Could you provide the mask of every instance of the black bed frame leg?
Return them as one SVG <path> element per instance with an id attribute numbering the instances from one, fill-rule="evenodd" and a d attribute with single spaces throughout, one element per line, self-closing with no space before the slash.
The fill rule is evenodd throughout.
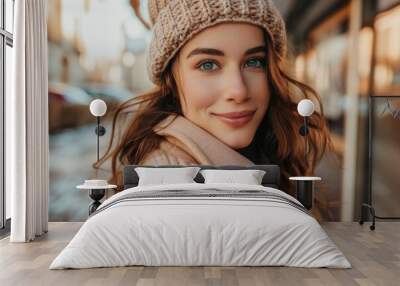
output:
<path id="1" fill-rule="evenodd" d="M 375 210 L 371 205 L 369 209 L 372 216 L 372 225 L 370 227 L 371 230 L 375 230 L 375 221 L 376 217 Z"/>
<path id="2" fill-rule="evenodd" d="M 372 217 L 372 225 L 370 226 L 370 230 L 375 230 L 375 223 L 376 217 L 375 210 L 371 205 L 364 203 L 363 202 L 361 209 L 361 218 L 359 222 L 360 225 L 363 225 L 364 221 L 363 212 L 363 208 L 366 207 L 367 207 Z"/>

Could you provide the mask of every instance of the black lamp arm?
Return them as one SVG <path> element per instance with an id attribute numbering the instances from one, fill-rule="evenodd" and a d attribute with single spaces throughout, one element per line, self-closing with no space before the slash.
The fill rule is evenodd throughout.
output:
<path id="1" fill-rule="evenodd" d="M 308 146 L 308 118 L 309 117 L 305 116 L 302 118 L 304 119 L 304 123 L 300 128 L 299 132 L 301 136 L 305 137 L 305 141 L 304 156 L 305 162 L 307 162 Z"/>
<path id="2" fill-rule="evenodd" d="M 305 162 L 307 163 L 308 146 L 308 120 L 306 115 L 304 118 L 305 134 Z"/>
<path id="3" fill-rule="evenodd" d="M 101 125 L 100 124 L 100 116 L 97 116 L 97 126 L 95 130 L 95 132 L 97 136 L 97 161 L 99 161 L 99 137 L 104 135 L 106 131 L 105 127 Z"/>

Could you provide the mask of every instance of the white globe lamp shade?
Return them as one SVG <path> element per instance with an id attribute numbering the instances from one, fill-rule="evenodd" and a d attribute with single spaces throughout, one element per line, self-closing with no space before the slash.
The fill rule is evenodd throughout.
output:
<path id="1" fill-rule="evenodd" d="M 308 99 L 302 99 L 298 104 L 297 109 L 300 115 L 304 117 L 309 116 L 311 116 L 314 112 L 315 108 L 314 105 L 312 101 Z"/>
<path id="2" fill-rule="evenodd" d="M 101 117 L 102 116 L 106 113 L 107 109 L 107 105 L 106 104 L 103 100 L 99 99 L 94 99 L 90 104 L 90 110 L 91 114 L 97 117 Z"/>

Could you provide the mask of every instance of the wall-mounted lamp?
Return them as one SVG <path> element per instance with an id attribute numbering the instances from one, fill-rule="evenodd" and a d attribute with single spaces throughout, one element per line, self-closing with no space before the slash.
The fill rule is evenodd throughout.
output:
<path id="1" fill-rule="evenodd" d="M 304 123 L 300 128 L 299 133 L 303 136 L 305 137 L 305 160 L 307 163 L 308 145 L 308 132 L 309 134 L 308 127 L 308 117 L 312 115 L 313 114 L 315 109 L 314 105 L 312 101 L 308 99 L 302 99 L 298 104 L 297 108 L 298 112 L 304 119 Z"/>
<path id="2" fill-rule="evenodd" d="M 93 202 L 89 206 L 89 215 L 96 211 L 96 210 L 101 203 L 100 201 L 104 196 L 107 189 L 112 189 L 117 187 L 116 185 L 112 185 L 108 184 L 106 180 L 93 179 L 89 180 L 85 180 L 84 184 L 77 186 L 78 189 L 89 190 L 89 195 Z M 94 99 L 90 104 L 90 110 L 91 114 L 97 118 L 97 125 L 95 131 L 97 138 L 97 163 L 99 160 L 99 137 L 104 135 L 106 131 L 105 127 L 100 124 L 100 117 L 104 116 L 107 110 L 107 105 L 103 100 L 99 99 Z"/>
<path id="3" fill-rule="evenodd" d="M 297 198 L 309 211 L 313 206 L 314 195 L 313 197 L 314 190 L 314 181 L 319 181 L 322 179 L 319 177 L 301 176 L 288 178 L 293 181 L 296 181 Z M 312 115 L 315 109 L 314 105 L 312 101 L 308 99 L 302 99 L 298 104 L 297 108 L 298 112 L 304 119 L 304 124 L 300 128 L 299 132 L 301 136 L 305 137 L 305 151 L 304 156 L 305 162 L 307 162 L 308 146 L 308 132 L 309 134 L 308 125 L 308 117 Z"/>
<path id="4" fill-rule="evenodd" d="M 105 114 L 107 110 L 107 106 L 105 102 L 103 100 L 99 99 L 94 99 L 90 104 L 90 110 L 91 114 L 95 116 L 97 119 L 97 126 L 95 130 L 95 132 L 97 136 L 97 161 L 99 161 L 99 136 L 103 136 L 105 134 L 106 130 L 104 126 L 100 125 L 100 117 L 101 117 Z"/>

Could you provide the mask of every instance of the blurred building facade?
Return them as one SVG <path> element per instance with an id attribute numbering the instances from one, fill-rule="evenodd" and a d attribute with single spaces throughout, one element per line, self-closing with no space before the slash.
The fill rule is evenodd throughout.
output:
<path id="1" fill-rule="evenodd" d="M 327 216 L 334 220 L 351 221 L 360 217 L 361 211 L 361 203 L 372 196 L 372 202 L 381 216 L 400 216 L 396 206 L 400 204 L 399 175 L 396 167 L 400 154 L 400 144 L 399 137 L 400 123 L 398 119 L 400 72 L 399 68 L 400 58 L 400 1 L 387 0 L 381 1 L 346 1 L 309 1 L 295 4 L 287 21 L 292 40 L 295 60 L 295 73 L 298 79 L 311 85 L 318 92 L 322 99 L 326 118 L 332 132 L 334 151 L 339 157 L 339 165 L 329 165 L 323 161 L 319 170 L 321 175 L 325 180 L 321 186 L 318 201 L 322 208 L 326 208 L 328 212 Z M 367 191 L 371 183 L 372 195 Z M 370 163 L 372 173 L 367 172 Z M 368 126 L 369 115 L 372 119 Z M 371 153 L 368 143 L 372 144 Z M 369 114 L 369 105 L 373 111 Z M 369 134 L 369 126 L 373 126 Z"/>
<path id="2" fill-rule="evenodd" d="M 96 157 L 96 143 L 94 130 L 95 118 L 89 113 L 89 105 L 92 100 L 98 98 L 102 99 L 107 103 L 108 109 L 106 116 L 102 119 L 107 129 L 106 135 L 100 141 L 102 151 L 107 147 L 110 131 L 109 121 L 113 114 L 113 109 L 120 103 L 153 87 L 145 71 L 145 50 L 151 33 L 136 16 L 130 0 L 111 1 L 93 0 L 48 0 L 49 108 L 50 156 L 50 221 L 83 221 L 87 216 L 88 194 L 84 192 L 77 192 L 75 186 L 80 184 L 83 180 L 95 176 L 92 167 Z M 142 3 L 141 10 L 147 18 L 146 3 Z"/>

